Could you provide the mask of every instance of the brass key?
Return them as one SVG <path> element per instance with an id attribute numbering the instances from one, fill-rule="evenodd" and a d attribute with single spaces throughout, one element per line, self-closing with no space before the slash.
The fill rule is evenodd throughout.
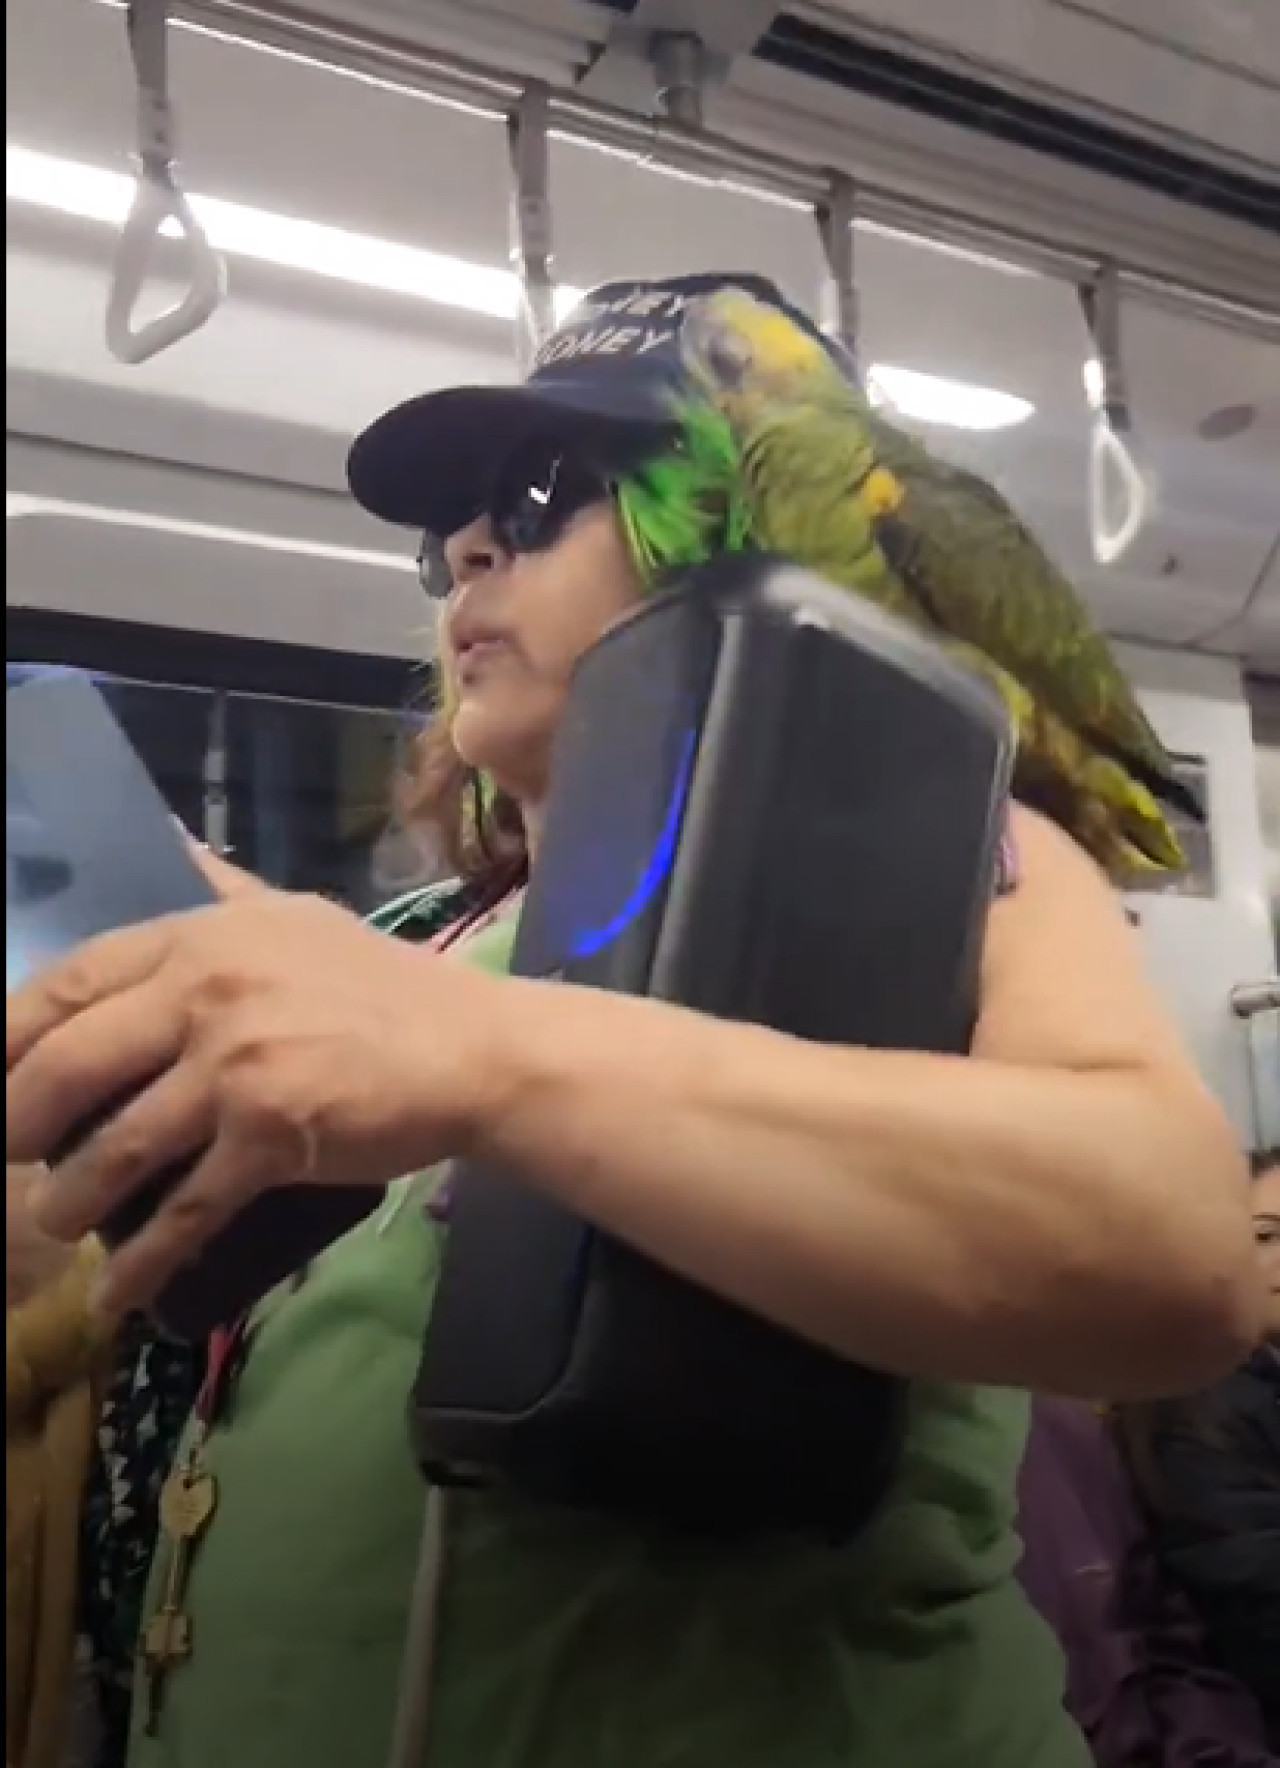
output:
<path id="1" fill-rule="evenodd" d="M 158 1726 L 166 1676 L 190 1657 L 192 1648 L 192 1626 L 183 1606 L 192 1553 L 215 1511 L 217 1494 L 214 1479 L 199 1469 L 193 1452 L 165 1483 L 160 1498 L 160 1525 L 169 1553 L 159 1604 L 143 1631 L 140 1652 L 147 1688 L 146 1734 L 155 1736 Z"/>

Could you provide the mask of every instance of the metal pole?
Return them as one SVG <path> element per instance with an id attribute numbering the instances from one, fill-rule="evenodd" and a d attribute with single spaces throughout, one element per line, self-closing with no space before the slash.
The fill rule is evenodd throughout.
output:
<path id="1" fill-rule="evenodd" d="M 468 59 L 431 50 L 385 32 L 320 18 L 284 0 L 174 0 L 174 14 L 216 35 L 263 47 L 476 114 L 507 118 L 523 87 L 520 79 Z M 567 91 L 549 94 L 551 134 L 590 144 L 811 213 L 828 188 L 829 172 L 785 155 L 665 118 L 656 121 Z M 1095 271 L 1100 251 L 983 219 L 914 195 L 859 181 L 859 214 L 866 222 L 975 251 L 1078 285 Z M 1269 340 L 1280 340 L 1280 310 L 1238 299 L 1229 289 L 1189 281 L 1137 263 L 1118 266 L 1126 293 L 1161 307 Z"/>
<path id="2" fill-rule="evenodd" d="M 1095 350 L 1099 371 L 1099 381 L 1096 391 L 1096 405 L 1116 433 L 1127 435 L 1133 428 L 1127 382 L 1121 350 L 1121 288 L 1118 267 L 1112 262 L 1106 262 L 1079 287 L 1078 294 L 1087 329 Z"/>
<path id="3" fill-rule="evenodd" d="M 226 856 L 231 850 L 228 784 L 228 696 L 225 691 L 215 690 L 210 699 L 208 726 L 202 773 L 203 797 L 202 833 L 205 844 L 215 855 Z"/>
<path id="4" fill-rule="evenodd" d="M 703 127 L 703 102 L 706 78 L 704 46 L 700 38 L 692 32 L 665 31 L 654 34 L 650 48 L 658 105 L 663 115 L 672 122 L 696 130 Z"/>
<path id="5" fill-rule="evenodd" d="M 517 321 L 517 366 L 522 376 L 530 373 L 539 349 L 554 331 L 556 322 L 549 173 L 549 92 L 544 82 L 531 82 L 519 96 L 507 120 L 512 179 L 511 206 L 511 259 L 520 282 L 521 303 Z"/>
<path id="6" fill-rule="evenodd" d="M 1238 985 L 1231 991 L 1230 1004 L 1233 1012 L 1237 1017 L 1248 1020 L 1269 1012 L 1280 1012 L 1280 977 L 1273 977 L 1258 982 Z"/>
<path id="7" fill-rule="evenodd" d="M 1267 1099 L 1275 1106 L 1278 1100 L 1274 1080 L 1264 1081 L 1263 1074 L 1274 1077 L 1280 1073 L 1280 1029 L 1270 1024 L 1270 1016 L 1280 1013 L 1280 975 L 1253 982 L 1238 984 L 1230 991 L 1229 1002 L 1232 1012 L 1242 1023 L 1245 1048 L 1244 1055 L 1251 1122 L 1251 1144 L 1255 1149 L 1274 1145 L 1280 1130 L 1280 1121 L 1273 1110 L 1271 1124 L 1267 1123 Z"/>
<path id="8" fill-rule="evenodd" d="M 854 179 L 844 172 L 832 172 L 825 196 L 814 208 L 826 269 L 820 300 L 820 322 L 823 328 L 846 349 L 854 366 L 858 363 L 859 302 L 855 279 L 854 229 L 856 217 L 856 188 Z"/>

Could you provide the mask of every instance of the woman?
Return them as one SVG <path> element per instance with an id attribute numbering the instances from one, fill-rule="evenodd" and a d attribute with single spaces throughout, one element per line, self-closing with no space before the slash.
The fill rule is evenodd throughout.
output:
<path id="1" fill-rule="evenodd" d="M 196 1357 L 186 1348 L 162 1342 L 136 1317 L 114 1331 L 90 1305 L 91 1290 L 102 1265 L 101 1251 L 91 1239 L 71 1250 L 38 1231 L 30 1207 L 35 1171 L 10 1167 L 6 1177 L 7 1370 L 6 1375 L 7 1642 L 6 1761 L 9 1768 L 119 1767 L 126 1754 L 134 1649 L 147 1570 L 154 1544 L 158 1495 L 195 1390 Z"/>
<path id="2" fill-rule="evenodd" d="M 1097 1768 L 1208 1768 L 1265 1768 L 1275 1760 L 1265 1745 L 1257 1705 L 1237 1681 L 1210 1666 L 1202 1633 L 1186 1601 L 1163 1577 L 1119 1457 L 1099 1410 L 1077 1401 L 1037 1399 L 1033 1404 L 1031 1432 L 1020 1478 L 1019 1531 L 1025 1546 L 1019 1579 L 1062 1645 L 1067 1667 L 1066 1705 L 1087 1738 Z"/>
<path id="3" fill-rule="evenodd" d="M 1268 1293 L 1264 1342 L 1235 1374 L 1194 1399 L 1125 1408 L 1120 1421 L 1121 1438 L 1169 1578 L 1184 1590 L 1200 1616 L 1216 1660 L 1252 1691 L 1263 1709 L 1270 1746 L 1280 1755 L 1280 1148 L 1255 1155 L 1253 1196 L 1256 1242 Z"/>
<path id="4" fill-rule="evenodd" d="M 1015 1587 L 1014 1489 L 1026 1421 L 1020 1385 L 1147 1394 L 1218 1376 L 1252 1339 L 1257 1307 L 1239 1155 L 1151 992 L 1121 913 L 1091 862 L 1051 825 L 1016 808 L 1017 885 L 990 909 L 974 1061 L 820 1048 L 658 1004 L 505 978 L 526 848 L 536 851 L 553 737 L 575 660 L 638 601 L 663 565 L 742 542 L 746 478 L 720 429 L 709 466 L 699 419 L 673 438 L 680 314 L 710 280 L 612 288 L 553 344 L 529 387 L 450 392 L 390 414 L 352 452 L 352 486 L 374 512 L 426 529 L 430 583 L 448 591 L 440 635 L 451 706 L 429 798 L 473 863 L 470 899 L 431 896 L 390 917 L 398 943 L 327 904 L 224 879 L 222 907 L 102 940 L 10 1002 L 8 1146 L 29 1154 L 55 1146 L 67 1123 L 132 1086 L 138 1097 L 75 1154 L 43 1197 L 43 1221 L 70 1236 L 175 1156 L 208 1150 L 151 1223 L 107 1267 L 106 1305 L 141 1303 L 252 1195 L 270 1183 L 388 1182 L 466 1151 L 514 1163 L 529 1184 L 699 1282 L 845 1355 L 913 1378 L 913 1420 L 895 1493 L 869 1531 L 842 1552 L 775 1541 L 733 1551 L 497 1495 L 453 1503 L 444 1529 L 427 1760 L 439 1768 L 1081 1768 L 1087 1753 L 1062 1712 L 1059 1654 Z M 134 1768 L 372 1768 L 388 1751 L 424 1496 L 405 1441 L 404 1409 L 438 1266 L 441 1229 L 421 1208 L 432 1180 L 395 1187 L 385 1207 L 255 1312 L 207 1394 L 199 1475 L 218 1503 L 174 1598 L 193 1626 L 191 1654 L 148 1682 L 135 1739 Z M 458 935 L 446 953 L 421 949 L 446 920 Z M 690 477 L 715 470 L 717 489 L 689 494 Z"/>

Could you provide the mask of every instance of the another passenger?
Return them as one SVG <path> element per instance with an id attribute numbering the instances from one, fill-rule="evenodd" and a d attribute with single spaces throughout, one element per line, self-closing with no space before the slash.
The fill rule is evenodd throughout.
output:
<path id="1" fill-rule="evenodd" d="M 1236 1680 L 1208 1664 L 1202 1630 L 1189 1606 L 1163 1575 L 1121 1461 L 1100 1411 L 1079 1401 L 1034 1400 L 1031 1431 L 1020 1481 L 1019 1529 L 1025 1548 L 1019 1575 L 1025 1589 L 1060 1641 L 1067 1664 L 1066 1704 L 1090 1743 L 1097 1768 L 1200 1768 L 1266 1768 L 1276 1760 L 1265 1745 L 1258 1705 Z"/>
<path id="2" fill-rule="evenodd" d="M 196 1357 L 187 1348 L 165 1343 L 136 1317 L 113 1330 L 90 1306 L 91 1287 L 101 1266 L 101 1251 L 88 1239 L 72 1251 L 38 1231 L 29 1207 L 35 1172 L 11 1167 L 6 1174 L 6 1768 L 121 1767 L 126 1752 L 137 1637 L 146 1576 L 154 1546 L 158 1495 L 195 1390 Z"/>
<path id="3" fill-rule="evenodd" d="M 1226 1380 L 1191 1399 L 1124 1408 L 1120 1427 L 1127 1458 L 1147 1509 L 1166 1572 L 1189 1596 L 1205 1627 L 1215 1659 L 1252 1690 L 1264 1712 L 1270 1745 L 1280 1756 L 1280 1149 L 1271 1148 L 1254 1157 L 1254 1223 L 1257 1247 L 1268 1289 L 1266 1338 L 1246 1364 Z"/>
<path id="4" fill-rule="evenodd" d="M 10 1167 L 6 1181 L 6 1768 L 61 1768 L 70 1738 L 78 1615 L 77 1550 L 83 1499 L 93 1452 L 96 1409 L 94 1381 L 105 1365 L 111 1333 L 88 1312 L 88 1289 L 96 1262 L 88 1246 L 75 1253 L 37 1230 L 29 1206 L 35 1171 Z"/>
<path id="5" fill-rule="evenodd" d="M 142 1090 L 70 1159 L 44 1197 L 45 1224 L 73 1236 L 177 1156 L 208 1150 L 109 1271 L 109 1304 L 141 1304 L 264 1186 L 349 1181 L 379 1186 L 467 1151 L 513 1163 L 531 1186 L 713 1290 L 844 1355 L 914 1379 L 911 1427 L 895 1491 L 863 1536 L 841 1549 L 775 1538 L 730 1548 L 502 1494 L 459 1496 L 444 1516 L 434 1663 L 410 1662 L 408 1716 L 428 1708 L 429 1748 L 399 1750 L 413 1768 L 1084 1768 L 1088 1751 L 1062 1710 L 1060 1653 L 1016 1585 L 1015 1490 L 1031 1386 L 1144 1395 L 1218 1378 L 1252 1341 L 1258 1321 L 1242 1162 L 1152 989 L 1116 898 L 1086 854 L 1039 816 L 1014 808 L 1015 867 L 988 913 L 974 1060 L 818 1046 L 649 1001 L 505 977 L 528 851 L 536 850 L 553 738 L 576 660 L 677 565 L 752 541 L 748 441 L 714 417 L 682 378 L 681 329 L 688 304 L 725 279 L 616 287 L 578 319 L 529 389 L 459 389 L 390 414 L 355 446 L 352 485 L 372 511 L 425 531 L 429 588 L 445 595 L 440 656 L 450 692 L 431 804 L 470 881 L 384 918 L 391 941 L 331 904 L 256 887 L 222 869 L 223 906 L 100 940 L 11 1001 L 8 1039 L 9 1149 L 35 1158 L 126 1086 Z M 209 1408 L 217 1421 L 203 1463 L 219 1498 L 180 1598 L 193 1623 L 193 1655 L 143 1687 L 133 1768 L 379 1768 L 389 1751 L 425 1499 L 404 1423 L 445 1232 L 422 1208 L 437 1179 L 395 1185 L 385 1206 L 244 1322 Z M 892 475 L 836 478 L 826 514 L 791 550 L 826 569 L 869 532 Z M 793 360 L 826 349 L 767 285 L 753 282 Z M 1129 717 L 1128 689 L 1090 637 L 1113 712 Z M 1106 820 L 1083 772 L 1070 803 Z M 1113 791 L 1124 777 L 1111 760 L 1096 775 Z M 444 932 L 449 955 L 411 948 Z"/>

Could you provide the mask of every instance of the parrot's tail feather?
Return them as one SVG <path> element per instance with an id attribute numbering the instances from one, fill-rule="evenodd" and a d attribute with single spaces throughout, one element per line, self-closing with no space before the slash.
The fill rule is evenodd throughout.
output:
<path id="1" fill-rule="evenodd" d="M 1018 732 L 1019 750 L 1015 773 L 1015 795 L 1069 832 L 1116 881 L 1134 871 L 1133 855 L 1138 855 L 1144 869 L 1177 872 L 1185 869 L 1185 855 L 1154 793 L 1132 765 L 1095 750 L 1050 708 L 1040 703 L 1014 676 L 970 645 L 949 641 L 945 647 L 995 684 Z"/>
<path id="2" fill-rule="evenodd" d="M 1137 869 L 1175 874 L 1184 872 L 1187 868 L 1187 859 L 1184 849 L 1174 833 L 1161 818 L 1153 822 L 1146 820 L 1122 820 L 1121 835 L 1129 852 L 1138 856 Z"/>
<path id="3" fill-rule="evenodd" d="M 1207 819 L 1206 807 L 1197 793 L 1174 773 L 1154 767 L 1145 759 L 1106 744 L 1104 740 L 1095 739 L 1099 748 L 1145 788 L 1158 803 L 1183 814 L 1198 826 L 1203 826 Z"/>
<path id="4" fill-rule="evenodd" d="M 1121 867 L 1123 874 L 1134 878 L 1152 875 L 1168 876 L 1186 868 L 1172 866 L 1156 860 L 1130 843 L 1123 842 L 1120 849 Z"/>
<path id="5" fill-rule="evenodd" d="M 1125 848 L 1135 851 L 1147 864 L 1145 868 L 1176 872 L 1185 870 L 1187 856 L 1153 793 L 1120 764 L 1105 756 L 1096 756 L 1086 765 L 1082 784 L 1095 802 L 1106 807 L 1115 833 Z"/>

